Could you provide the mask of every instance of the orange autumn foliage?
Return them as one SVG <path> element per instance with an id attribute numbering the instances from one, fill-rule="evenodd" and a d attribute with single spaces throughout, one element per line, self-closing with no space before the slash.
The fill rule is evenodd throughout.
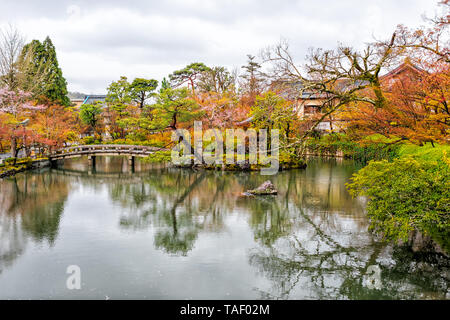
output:
<path id="1" fill-rule="evenodd" d="M 441 60 L 427 66 L 427 71 L 423 70 L 419 73 L 407 73 L 398 78 L 391 78 L 383 83 L 383 93 L 387 101 L 386 105 L 382 108 L 377 108 L 365 103 L 358 103 L 346 107 L 341 115 L 342 119 L 349 121 L 346 129 L 357 135 L 362 136 L 374 134 L 380 134 L 386 137 L 401 140 L 406 140 L 418 144 L 426 142 L 448 143 L 450 130 L 450 65 Z"/>

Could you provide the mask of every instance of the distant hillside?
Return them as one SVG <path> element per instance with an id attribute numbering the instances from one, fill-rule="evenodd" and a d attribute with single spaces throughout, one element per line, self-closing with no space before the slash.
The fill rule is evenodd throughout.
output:
<path id="1" fill-rule="evenodd" d="M 75 92 L 68 92 L 68 95 L 69 99 L 84 99 L 86 95 L 85 93 Z"/>

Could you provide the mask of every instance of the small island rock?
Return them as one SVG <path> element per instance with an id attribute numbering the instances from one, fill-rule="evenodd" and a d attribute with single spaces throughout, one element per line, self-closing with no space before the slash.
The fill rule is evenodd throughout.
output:
<path id="1" fill-rule="evenodd" d="M 267 180 L 269 181 L 266 181 L 257 188 L 252 190 L 246 190 L 248 191 L 242 194 L 247 195 L 249 195 L 247 194 L 254 195 L 276 195 L 277 193 L 277 191 L 271 181 Z"/>

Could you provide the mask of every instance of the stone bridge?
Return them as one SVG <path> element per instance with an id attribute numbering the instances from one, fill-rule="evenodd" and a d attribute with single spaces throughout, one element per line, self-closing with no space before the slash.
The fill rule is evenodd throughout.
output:
<path id="1" fill-rule="evenodd" d="M 134 145 L 116 145 L 112 144 L 110 145 L 106 144 L 104 145 L 82 145 L 72 146 L 60 149 L 53 152 L 49 155 L 49 160 L 53 163 L 58 160 L 79 157 L 87 155 L 90 165 L 95 166 L 95 162 L 96 156 L 128 156 L 128 160 L 131 167 L 134 167 L 134 161 L 135 157 L 146 157 L 157 151 L 165 150 L 157 147 Z"/>

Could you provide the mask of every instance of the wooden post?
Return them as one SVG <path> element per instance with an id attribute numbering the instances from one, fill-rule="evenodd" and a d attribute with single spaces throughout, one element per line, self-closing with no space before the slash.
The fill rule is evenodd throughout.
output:
<path id="1" fill-rule="evenodd" d="M 51 160 L 50 158 L 50 167 L 53 168 L 57 168 L 58 162 L 57 164 L 58 160 Z"/>
<path id="2" fill-rule="evenodd" d="M 135 157 L 133 156 L 129 156 L 128 159 L 128 163 L 129 167 L 131 170 L 131 172 L 134 172 L 135 166 Z"/>
<path id="3" fill-rule="evenodd" d="M 96 161 L 96 156 L 89 155 L 88 157 L 89 167 L 93 167 L 91 168 L 95 169 Z"/>

